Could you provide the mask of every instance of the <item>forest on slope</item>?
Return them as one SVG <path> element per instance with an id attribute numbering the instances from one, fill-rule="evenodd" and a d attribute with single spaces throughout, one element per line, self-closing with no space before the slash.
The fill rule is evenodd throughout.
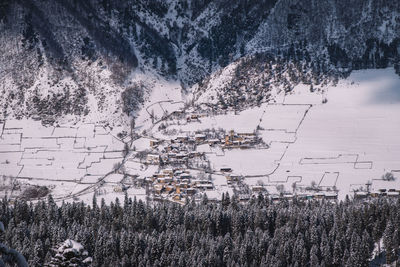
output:
<path id="1" fill-rule="evenodd" d="M 5 244 L 18 250 L 27 258 L 30 266 L 41 266 L 50 262 L 55 253 L 51 248 L 57 248 L 68 238 L 81 243 L 93 259 L 93 266 L 367 266 L 382 263 L 399 263 L 400 241 L 400 200 L 383 198 L 368 202 L 346 200 L 336 204 L 323 201 L 300 201 L 273 203 L 262 195 L 252 199 L 247 205 L 240 204 L 236 198 L 225 195 L 220 203 L 211 203 L 205 198 L 198 204 L 190 201 L 184 206 L 171 203 L 162 203 L 152 206 L 140 201 L 126 197 L 122 203 L 118 199 L 109 206 L 104 204 L 91 206 L 80 203 L 63 203 L 57 206 L 50 195 L 47 200 L 33 204 L 18 200 L 12 205 L 5 199 L 0 202 L 0 217 L 7 229 L 3 239 Z"/>
<path id="2" fill-rule="evenodd" d="M 274 57 L 282 57 L 287 64 L 298 64 L 300 55 L 305 55 L 307 61 L 317 65 L 324 65 L 327 70 L 349 71 L 353 69 L 370 68 L 398 67 L 399 58 L 400 6 L 398 1 L 349 1 L 283 0 L 242 0 L 233 2 L 226 0 L 207 0 L 141 1 L 134 0 L 124 1 L 97 0 L 79 1 L 20 0 L 16 1 L 2 0 L 0 6 L 0 89 L 4 97 L 0 101 L 0 119 L 9 116 L 43 119 L 47 117 L 58 117 L 68 114 L 84 117 L 91 113 L 101 112 L 118 115 L 123 113 L 121 106 L 123 92 L 132 91 L 135 98 L 133 110 L 138 108 L 143 99 L 144 88 L 137 86 L 133 72 L 154 72 L 163 78 L 180 81 L 184 89 L 202 81 L 218 70 L 244 57 L 266 52 Z"/>

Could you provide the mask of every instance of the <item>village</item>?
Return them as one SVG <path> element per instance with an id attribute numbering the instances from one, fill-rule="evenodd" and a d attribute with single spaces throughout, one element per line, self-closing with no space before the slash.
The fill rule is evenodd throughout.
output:
<path id="1" fill-rule="evenodd" d="M 201 133 L 200 132 L 190 135 L 179 135 L 172 139 L 166 140 L 151 138 L 145 138 L 148 143 L 148 149 L 135 153 L 131 160 L 128 159 L 124 171 L 129 171 L 130 163 L 136 159 L 139 159 L 141 164 L 148 166 L 155 166 L 157 170 L 150 175 L 146 176 L 134 175 L 133 177 L 142 185 L 150 188 L 149 193 L 151 193 L 153 200 L 169 200 L 184 204 L 187 199 L 194 197 L 200 199 L 203 192 L 210 193 L 216 189 L 212 177 L 215 176 L 223 177 L 226 188 L 230 187 L 229 192 L 239 191 L 238 184 L 240 179 L 231 174 L 232 168 L 221 168 L 218 170 L 213 170 L 207 157 L 208 152 L 200 151 L 197 148 L 207 145 L 214 149 L 247 149 L 251 147 L 258 146 L 267 147 L 255 133 L 237 133 L 233 131 L 226 133 L 223 131 L 209 131 Z M 216 197 L 209 200 L 219 200 Z M 190 117 L 194 119 L 195 115 Z"/>
<path id="2" fill-rule="evenodd" d="M 381 181 L 377 175 L 369 175 L 370 171 L 375 171 L 375 162 L 363 159 L 357 150 L 350 154 L 337 154 L 311 157 L 306 154 L 310 152 L 298 142 L 300 126 L 307 120 L 312 109 L 321 107 L 321 100 L 314 96 L 303 103 L 293 102 L 290 96 L 276 102 L 262 104 L 245 110 L 235 109 L 231 107 L 225 108 L 205 103 L 164 112 L 163 103 L 159 103 L 161 107 L 157 118 L 153 118 L 150 111 L 151 126 L 146 128 L 149 147 L 139 152 L 142 164 L 154 166 L 154 170 L 145 177 L 149 193 L 157 200 L 167 200 L 183 203 L 189 198 L 201 199 L 203 195 L 207 195 L 208 199 L 215 201 L 221 200 L 222 192 L 228 192 L 230 196 L 236 195 L 242 203 L 261 194 L 275 201 L 298 199 L 303 200 L 322 200 L 335 201 L 349 197 L 357 199 L 367 199 L 386 195 L 397 197 L 400 191 L 396 182 Z M 344 178 L 350 174 L 361 178 L 353 181 Z M 366 182 L 373 180 L 369 191 L 365 190 Z M 396 170 L 387 171 L 396 174 Z M 146 151 L 145 157 L 142 151 Z"/>
<path id="3" fill-rule="evenodd" d="M 136 150 L 135 144 L 139 144 L 142 150 L 135 153 L 126 161 L 125 166 L 122 170 L 125 174 L 129 173 L 136 184 L 146 188 L 146 192 L 153 201 L 171 201 L 183 204 L 192 199 L 199 201 L 206 195 L 209 201 L 220 201 L 222 196 L 221 192 L 236 196 L 240 202 L 245 202 L 261 194 L 273 201 L 292 200 L 296 197 L 300 200 L 320 200 L 324 199 L 336 202 L 338 195 L 336 191 L 328 191 L 316 188 L 309 188 L 298 192 L 300 187 L 294 192 L 287 191 L 278 183 L 249 185 L 245 183 L 245 176 L 235 173 L 234 167 L 224 166 L 215 169 L 208 156 L 220 153 L 221 157 L 227 150 L 242 150 L 256 149 L 268 151 L 269 147 L 258 134 L 256 129 L 252 131 L 244 131 L 238 132 L 232 129 L 228 131 L 221 129 L 207 129 L 184 133 L 179 133 L 168 139 L 149 137 L 142 137 L 140 142 L 133 142 L 133 150 Z M 180 118 L 184 117 L 187 123 L 200 122 L 206 115 L 195 113 L 183 117 L 181 113 L 176 113 Z M 135 174 L 135 163 L 138 159 L 146 170 L 153 169 L 153 172 L 144 171 L 142 175 Z M 148 146 L 142 144 L 148 141 Z"/>
<path id="4" fill-rule="evenodd" d="M 177 101 L 176 95 L 169 99 L 164 99 L 157 95 L 143 107 L 135 118 L 136 127 L 125 125 L 108 125 L 103 122 L 77 122 L 73 120 L 51 126 L 45 126 L 34 120 L 0 120 L 0 173 L 3 177 L 3 194 L 11 198 L 24 197 L 35 200 L 50 192 L 57 201 L 83 201 L 89 204 L 94 195 L 109 203 L 128 194 L 144 201 L 171 201 L 182 204 L 191 199 L 199 201 L 206 196 L 209 201 L 220 201 L 223 195 L 236 196 L 240 201 L 245 202 L 261 194 L 275 201 L 298 199 L 311 200 L 343 200 L 347 197 L 364 200 L 384 196 L 398 198 L 400 193 L 399 180 L 400 172 L 398 158 L 387 153 L 392 150 L 396 153 L 400 153 L 396 146 L 397 134 L 390 134 L 382 141 L 368 134 L 370 124 L 361 124 L 355 129 L 353 119 L 343 117 L 343 127 L 337 130 L 335 126 L 337 105 L 343 104 L 332 95 L 328 103 L 321 104 L 323 95 L 310 93 L 307 85 L 296 89 L 298 95 L 289 95 L 243 109 L 217 106 L 205 102 Z M 347 108 L 350 114 L 356 114 L 368 121 L 369 115 L 354 108 Z M 393 125 L 392 119 L 380 116 L 375 119 L 383 125 Z M 348 93 L 347 89 L 359 85 L 347 83 L 334 89 Z M 355 133 L 359 138 L 352 138 Z"/>

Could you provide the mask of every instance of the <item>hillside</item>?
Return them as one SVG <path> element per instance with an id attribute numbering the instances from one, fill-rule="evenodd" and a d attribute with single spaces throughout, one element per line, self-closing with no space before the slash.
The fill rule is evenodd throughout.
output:
<path id="1" fill-rule="evenodd" d="M 23 266 L 249 266 L 400 266 L 400 48 L 400 1 L 372 0 L 78 0 L 0 0 L 0 266 L 17 262 Z"/>
<path id="2" fill-rule="evenodd" d="M 263 53 L 263 59 L 271 65 L 279 59 L 284 69 L 291 65 L 303 71 L 311 70 L 318 76 L 362 68 L 383 68 L 389 66 L 397 67 L 399 40 L 399 4 L 395 1 L 353 1 L 349 4 L 338 1 L 287 0 L 239 1 L 185 0 L 166 1 L 110 1 L 106 0 L 72 1 L 6 0 L 0 4 L 0 74 L 2 97 L 0 101 L 1 117 L 32 117 L 51 124 L 66 115 L 73 115 L 74 120 L 107 121 L 116 124 L 127 123 L 125 115 L 137 111 L 155 85 L 145 86 L 153 78 L 162 82 L 168 80 L 180 83 L 184 93 L 195 90 L 192 86 L 199 82 L 201 86 L 211 75 L 216 76 L 222 68 L 248 57 Z M 254 69 L 254 75 L 259 80 L 260 69 Z M 287 89 L 292 88 L 283 80 L 281 87 Z M 263 88 L 257 87 L 256 99 Z M 274 83 L 281 83 L 280 79 Z"/>

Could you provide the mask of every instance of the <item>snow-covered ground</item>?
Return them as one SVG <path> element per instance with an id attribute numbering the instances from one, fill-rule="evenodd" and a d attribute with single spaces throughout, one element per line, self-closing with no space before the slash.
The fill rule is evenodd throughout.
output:
<path id="1" fill-rule="evenodd" d="M 180 83 L 173 81 L 168 81 L 154 74 L 144 74 L 138 72 L 134 74 L 134 79 L 145 84 L 145 88 L 151 88 L 151 90 L 145 94 L 145 102 L 142 108 L 137 112 L 135 121 L 137 129 L 147 129 L 152 126 L 153 123 L 159 120 L 163 117 L 178 109 L 183 108 L 184 104 Z"/>
<path id="2" fill-rule="evenodd" d="M 0 124 L 0 175 L 14 177 L 18 182 L 51 187 L 54 196 L 60 198 L 72 196 L 75 192 L 85 188 L 90 184 L 95 184 L 100 179 L 113 170 L 114 165 L 123 160 L 122 152 L 124 144 L 107 129 L 100 125 L 92 124 L 78 124 L 74 126 L 44 127 L 38 121 L 26 120 L 6 120 Z M 106 182 L 116 183 L 119 178 L 109 177 Z"/>
<path id="3" fill-rule="evenodd" d="M 186 121 L 186 117 L 180 120 L 172 119 L 157 121 L 176 110 L 182 110 L 184 103 L 179 84 L 166 81 L 154 83 L 154 90 L 148 94 L 147 101 L 137 114 L 136 129 L 158 138 L 169 139 L 174 136 L 167 136 L 157 129 L 161 122 L 167 124 L 166 130 L 176 130 L 176 134 L 190 134 L 207 129 L 222 129 L 239 133 L 257 133 L 268 146 L 243 149 L 223 149 L 219 146 L 199 145 L 196 151 L 205 152 L 213 172 L 212 179 L 215 190 L 206 192 L 209 197 L 221 196 L 221 192 L 231 191 L 224 174 L 220 172 L 220 168 L 232 168 L 232 175 L 241 175 L 250 187 L 262 184 L 271 192 L 277 192 L 276 185 L 283 185 L 285 191 L 290 192 L 314 185 L 324 190 L 338 189 L 340 200 L 357 188 L 366 188 L 368 182 L 371 190 L 388 189 L 400 189 L 400 78 L 390 69 L 355 71 L 347 79 L 340 81 L 336 87 L 328 87 L 322 92 L 311 93 L 307 85 L 297 85 L 291 94 L 277 97 L 275 102 L 267 103 L 239 112 L 229 111 L 225 114 L 213 115 L 201 114 L 199 120 Z M 120 174 L 110 174 L 117 164 L 123 161 L 122 151 L 125 143 L 116 136 L 124 127 L 106 128 L 96 123 L 65 124 L 58 127 L 45 127 L 33 120 L 8 120 L 0 122 L 0 175 L 16 178 L 19 182 L 50 186 L 55 197 L 91 201 L 94 190 L 93 185 L 103 183 L 97 192 L 109 202 L 117 196 L 124 197 L 118 186 L 126 177 Z M 136 149 L 124 162 L 124 171 L 129 176 L 150 177 L 160 169 L 158 165 L 145 165 L 135 156 L 138 151 L 151 150 L 150 138 L 143 136 L 133 142 L 131 147 Z M 128 193 L 142 199 L 146 198 L 145 189 L 128 188 Z M 379 179 L 387 172 L 392 172 L 397 179 L 390 182 Z M 157 116 L 154 120 L 150 119 L 151 114 Z M 325 98 L 328 103 L 322 103 Z"/>
<path id="4" fill-rule="evenodd" d="M 354 71 L 347 79 L 340 81 L 336 87 L 329 87 L 322 91 L 310 92 L 310 86 L 301 84 L 295 87 L 291 94 L 277 97 L 276 103 L 266 103 L 260 106 L 246 110 L 236 114 L 232 111 L 225 114 L 203 117 L 197 121 L 187 122 L 182 120 L 178 123 L 174 121 L 167 122 L 167 130 L 176 129 L 177 133 L 189 134 L 194 132 L 212 128 L 251 133 L 257 129 L 264 142 L 270 145 L 270 149 L 228 150 L 219 153 L 207 145 L 198 146 L 198 151 L 206 152 L 214 170 L 218 171 L 224 167 L 232 168 L 234 174 L 246 176 L 245 180 L 250 186 L 261 182 L 267 185 L 283 184 L 286 191 L 292 191 L 292 183 L 306 187 L 314 184 L 322 189 L 338 189 L 340 198 L 360 188 L 367 188 L 366 184 L 373 181 L 372 188 L 400 189 L 400 139 L 400 80 L 392 68 L 381 70 L 372 70 Z M 392 172 L 398 179 L 391 183 L 379 180 L 385 172 Z M 155 133 L 159 138 L 164 136 L 159 133 Z M 327 103 L 322 103 L 325 98 Z"/>
<path id="5" fill-rule="evenodd" d="M 316 104 L 311 108 L 297 132 L 296 142 L 291 144 L 280 162 L 281 166 L 274 174 L 269 177 L 269 181 L 282 180 L 282 176 L 294 175 L 302 177 L 300 184 L 321 183 L 325 186 L 336 186 L 339 191 L 339 197 L 342 198 L 352 190 L 362 186 L 366 188 L 365 184 L 373 179 L 379 179 L 384 173 L 400 170 L 400 80 L 392 68 L 381 70 L 371 70 L 355 71 L 345 80 L 339 82 L 338 86 L 329 88 L 326 96 L 328 101 L 326 104 Z M 397 172 L 392 172 L 398 179 L 393 183 L 381 181 L 382 189 L 386 185 L 388 189 L 400 189 L 400 177 Z M 285 101 L 292 103 L 304 103 L 302 95 L 296 93 L 292 96 L 286 97 Z M 326 179 L 327 172 L 331 177 L 333 172 L 338 174 L 337 179 Z"/>

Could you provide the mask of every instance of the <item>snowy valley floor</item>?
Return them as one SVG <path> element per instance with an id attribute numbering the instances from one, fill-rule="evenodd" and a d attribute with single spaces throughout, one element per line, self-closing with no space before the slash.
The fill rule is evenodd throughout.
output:
<path id="1" fill-rule="evenodd" d="M 127 157 L 123 157 L 124 140 L 117 137 L 118 132 L 125 129 L 110 129 L 97 124 L 63 125 L 59 127 L 44 127 L 32 120 L 7 120 L 0 123 L 0 173 L 3 177 L 1 186 L 3 194 L 17 196 L 27 184 L 48 186 L 57 200 L 83 200 L 90 203 L 94 192 L 110 201 L 117 196 L 122 197 L 121 185 L 126 188 L 129 195 L 145 199 L 147 189 L 134 185 L 132 179 L 150 177 L 161 170 L 157 165 L 147 164 L 136 157 L 138 151 L 151 151 L 150 141 L 154 138 L 158 140 L 170 140 L 182 135 L 194 136 L 194 132 L 220 128 L 229 131 L 252 133 L 256 131 L 268 148 L 252 147 L 245 149 L 223 149 L 206 143 L 196 146 L 196 152 L 204 153 L 211 166 L 210 177 L 214 189 L 203 191 L 211 197 L 219 198 L 224 190 L 232 193 L 233 189 L 220 168 L 232 168 L 231 176 L 240 176 L 250 189 L 263 185 L 270 194 L 281 192 L 301 194 L 311 187 L 327 192 L 337 191 L 341 200 L 346 194 L 353 195 L 354 190 L 369 190 L 373 192 L 382 189 L 400 190 L 400 80 L 393 69 L 355 71 L 345 80 L 340 81 L 337 86 L 328 88 L 324 94 L 309 91 L 309 86 L 299 85 L 287 96 L 277 96 L 276 101 L 243 111 L 238 114 L 231 113 L 202 117 L 194 121 L 168 119 L 167 115 L 184 106 L 175 89 L 172 96 L 154 93 L 138 116 L 136 128 L 141 130 L 141 137 L 131 144 L 136 148 Z M 382 181 L 381 176 L 389 171 L 397 178 L 393 181 Z M 121 162 L 127 175 L 112 172 Z M 153 113 L 160 120 L 152 125 L 150 117 Z M 167 124 L 166 131 L 157 130 L 161 123 Z M 189 172 L 198 176 L 198 171 L 193 168 Z M 169 91 L 167 86 L 157 90 Z M 151 153 L 162 153 L 157 149 Z M 321 103 L 325 97 L 328 103 Z"/>

